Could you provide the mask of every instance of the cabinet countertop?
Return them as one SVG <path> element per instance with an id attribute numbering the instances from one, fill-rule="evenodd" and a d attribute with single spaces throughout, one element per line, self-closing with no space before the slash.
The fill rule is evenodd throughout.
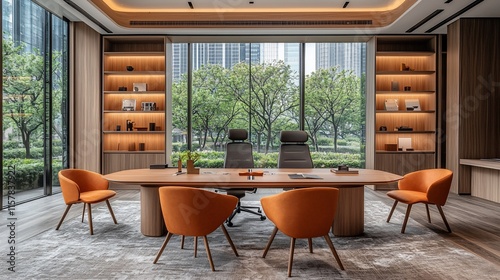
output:
<path id="1" fill-rule="evenodd" d="M 463 165 L 485 168 L 490 169 L 500 170 L 500 159 L 498 158 L 493 158 L 491 159 L 460 159 L 460 164 Z"/>

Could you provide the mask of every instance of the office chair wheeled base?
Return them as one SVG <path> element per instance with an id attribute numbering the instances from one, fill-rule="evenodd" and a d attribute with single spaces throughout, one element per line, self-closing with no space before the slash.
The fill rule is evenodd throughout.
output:
<path id="1" fill-rule="evenodd" d="M 254 206 L 241 206 L 241 202 L 238 202 L 237 206 L 231 215 L 226 221 L 227 226 L 232 227 L 233 225 L 232 220 L 236 214 L 243 212 L 241 211 L 245 212 L 260 216 L 260 220 L 262 221 L 267 219 L 266 218 L 264 215 L 263 216 L 260 207 Z M 254 209 L 253 208 L 258 210 L 256 211 L 251 210 L 249 209 Z"/>

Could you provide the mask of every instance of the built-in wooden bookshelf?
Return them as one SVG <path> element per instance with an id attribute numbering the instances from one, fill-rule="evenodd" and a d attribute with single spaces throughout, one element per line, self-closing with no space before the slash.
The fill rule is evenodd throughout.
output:
<path id="1" fill-rule="evenodd" d="M 436 96 L 437 92 L 436 81 L 436 36 L 380 36 L 376 38 L 375 87 L 375 168 L 402 175 L 417 170 L 428 168 L 434 168 L 436 164 Z M 398 144 L 401 138 L 411 138 L 411 148 L 407 150 L 400 150 Z M 405 101 L 418 100 L 419 108 L 414 110 L 412 106 L 407 109 Z M 386 109 L 386 102 L 396 103 L 399 107 L 390 111 Z M 410 131 L 397 129 L 401 127 L 409 127 Z M 388 188 L 395 188 L 394 184 Z"/>
<path id="2" fill-rule="evenodd" d="M 102 169 L 104 174 L 124 169 L 139 168 L 147 168 L 150 164 L 165 163 L 165 147 L 166 75 L 165 36 L 104 36 L 103 41 L 103 50 L 102 79 L 103 83 L 102 98 L 102 144 L 103 162 Z M 132 127 L 127 126 L 127 123 L 133 123 Z"/>

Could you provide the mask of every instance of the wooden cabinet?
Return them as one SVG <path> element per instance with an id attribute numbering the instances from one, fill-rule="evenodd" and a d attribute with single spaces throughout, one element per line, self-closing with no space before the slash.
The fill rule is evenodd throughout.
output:
<path id="1" fill-rule="evenodd" d="M 165 131 L 166 123 L 165 115 L 166 109 L 166 75 L 165 36 L 109 36 L 103 37 L 102 78 L 103 85 L 102 96 L 102 146 L 103 158 L 102 169 L 104 174 L 124 169 L 135 168 L 147 168 L 150 164 L 165 163 L 166 135 Z"/>
<path id="2" fill-rule="evenodd" d="M 417 170 L 435 167 L 436 155 L 436 93 L 437 89 L 436 84 L 436 38 L 432 36 L 381 36 L 376 38 L 375 89 L 375 168 L 401 175 Z M 412 142 L 408 149 L 399 150 L 400 144 Z"/>

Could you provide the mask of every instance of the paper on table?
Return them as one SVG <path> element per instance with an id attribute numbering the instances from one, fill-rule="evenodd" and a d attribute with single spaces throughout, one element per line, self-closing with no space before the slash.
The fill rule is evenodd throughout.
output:
<path id="1" fill-rule="evenodd" d="M 298 173 L 294 174 L 288 174 L 289 178 L 292 179 L 323 179 L 319 176 L 314 174 L 309 174 Z"/>

